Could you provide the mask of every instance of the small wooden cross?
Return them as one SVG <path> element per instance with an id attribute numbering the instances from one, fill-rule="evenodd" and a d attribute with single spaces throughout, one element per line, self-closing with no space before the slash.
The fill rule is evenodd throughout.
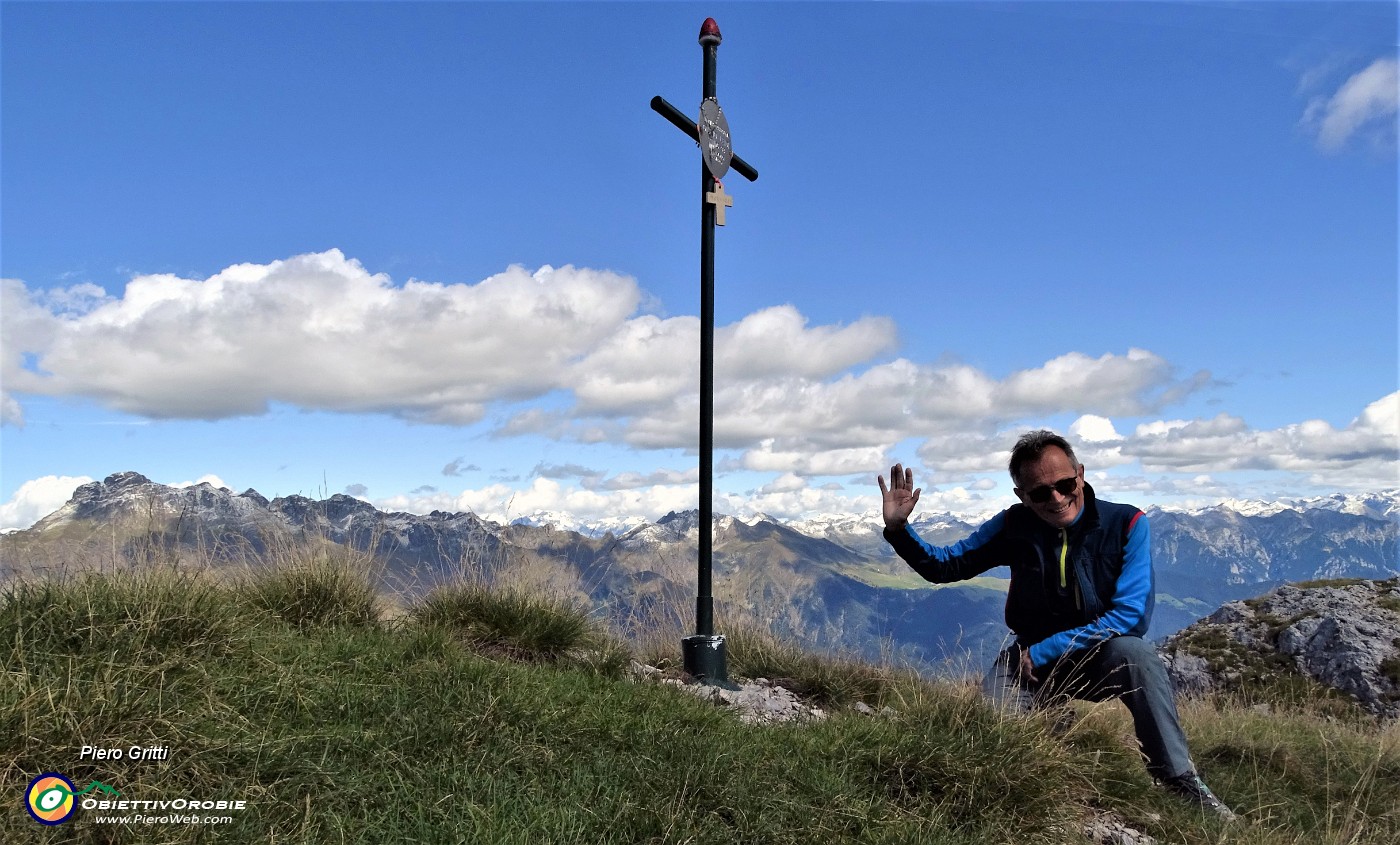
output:
<path id="1" fill-rule="evenodd" d="M 725 207 L 733 207 L 733 197 L 724 193 L 724 189 L 721 183 L 716 179 L 715 184 L 716 190 L 705 194 L 706 201 L 715 206 L 715 224 L 719 226 L 725 226 Z"/>

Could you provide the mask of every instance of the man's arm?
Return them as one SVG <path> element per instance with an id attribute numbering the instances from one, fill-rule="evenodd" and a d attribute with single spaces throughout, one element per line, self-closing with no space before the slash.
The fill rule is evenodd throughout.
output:
<path id="1" fill-rule="evenodd" d="M 887 487 L 882 476 L 877 477 L 883 500 L 884 537 L 902 559 L 924 579 L 934 583 L 947 583 L 969 579 L 999 564 L 988 546 L 1001 530 L 1003 519 L 1000 514 L 985 523 L 970 537 L 952 546 L 938 547 L 925 543 L 907 523 L 921 490 L 913 487 L 912 471 L 897 463 L 891 470 L 891 485 Z"/>
<path id="2" fill-rule="evenodd" d="M 971 536 L 950 546 L 934 546 L 927 543 L 907 524 L 899 529 L 885 528 L 884 537 L 900 557 L 918 574 L 926 580 L 935 583 L 949 583 L 973 578 L 1003 563 L 993 548 L 1004 524 L 1004 512 L 994 516 L 977 529 Z"/>
<path id="3" fill-rule="evenodd" d="M 1031 662 L 1037 667 L 1052 663 L 1070 651 L 1078 650 L 1129 632 L 1143 620 L 1153 588 L 1150 549 L 1150 530 L 1147 517 L 1141 513 L 1133 520 L 1124 549 L 1124 564 L 1116 585 L 1115 593 L 1106 612 L 1086 625 L 1056 634 L 1031 646 L 1028 650 Z"/>

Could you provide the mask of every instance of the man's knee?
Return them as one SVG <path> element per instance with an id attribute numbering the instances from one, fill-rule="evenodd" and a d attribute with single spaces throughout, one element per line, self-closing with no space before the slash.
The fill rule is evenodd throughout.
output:
<path id="1" fill-rule="evenodd" d="M 1102 643 L 1096 658 L 1097 670 L 1093 673 L 1126 691 L 1135 690 L 1149 690 L 1171 695 L 1171 684 L 1164 665 L 1154 646 L 1139 637 L 1131 636 L 1119 636 Z"/>
<path id="2" fill-rule="evenodd" d="M 1012 664 L 1012 652 L 1008 650 L 1001 653 L 984 676 L 982 687 L 983 695 L 996 709 L 1015 712 L 1023 712 L 1030 709 L 1031 696 L 1025 689 Z"/>
<path id="3" fill-rule="evenodd" d="M 1148 671 L 1162 667 L 1161 659 L 1153 646 L 1140 637 L 1125 635 L 1110 639 L 1101 644 L 1100 660 L 1112 667 L 1146 667 Z"/>

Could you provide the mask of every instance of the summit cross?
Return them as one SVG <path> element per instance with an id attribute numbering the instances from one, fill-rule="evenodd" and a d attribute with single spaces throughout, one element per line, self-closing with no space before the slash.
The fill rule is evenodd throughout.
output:
<path id="1" fill-rule="evenodd" d="M 696 634 L 682 640 L 684 670 L 703 684 L 728 687 L 724 637 L 715 635 L 713 625 L 712 564 L 713 536 L 713 406 L 714 380 L 714 227 L 724 224 L 724 210 L 734 204 L 719 182 L 731 167 L 751 182 L 759 176 L 753 167 L 733 153 L 727 121 L 716 99 L 716 56 L 721 37 L 716 20 L 708 17 L 702 25 L 698 41 L 703 50 L 702 97 L 699 122 L 693 121 L 661 97 L 652 97 L 650 107 L 694 140 L 701 147 L 701 317 L 698 574 L 696 608 Z"/>

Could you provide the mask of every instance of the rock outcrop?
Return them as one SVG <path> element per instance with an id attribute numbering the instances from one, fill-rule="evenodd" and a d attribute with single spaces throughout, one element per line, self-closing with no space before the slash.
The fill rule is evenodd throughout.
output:
<path id="1" fill-rule="evenodd" d="M 1258 598 L 1231 602 L 1168 639 L 1161 650 L 1179 692 L 1185 695 L 1232 688 L 1263 675 L 1294 672 L 1353 698 L 1365 710 L 1383 718 L 1400 718 L 1400 578 L 1381 581 L 1355 579 L 1284 585 Z"/>

